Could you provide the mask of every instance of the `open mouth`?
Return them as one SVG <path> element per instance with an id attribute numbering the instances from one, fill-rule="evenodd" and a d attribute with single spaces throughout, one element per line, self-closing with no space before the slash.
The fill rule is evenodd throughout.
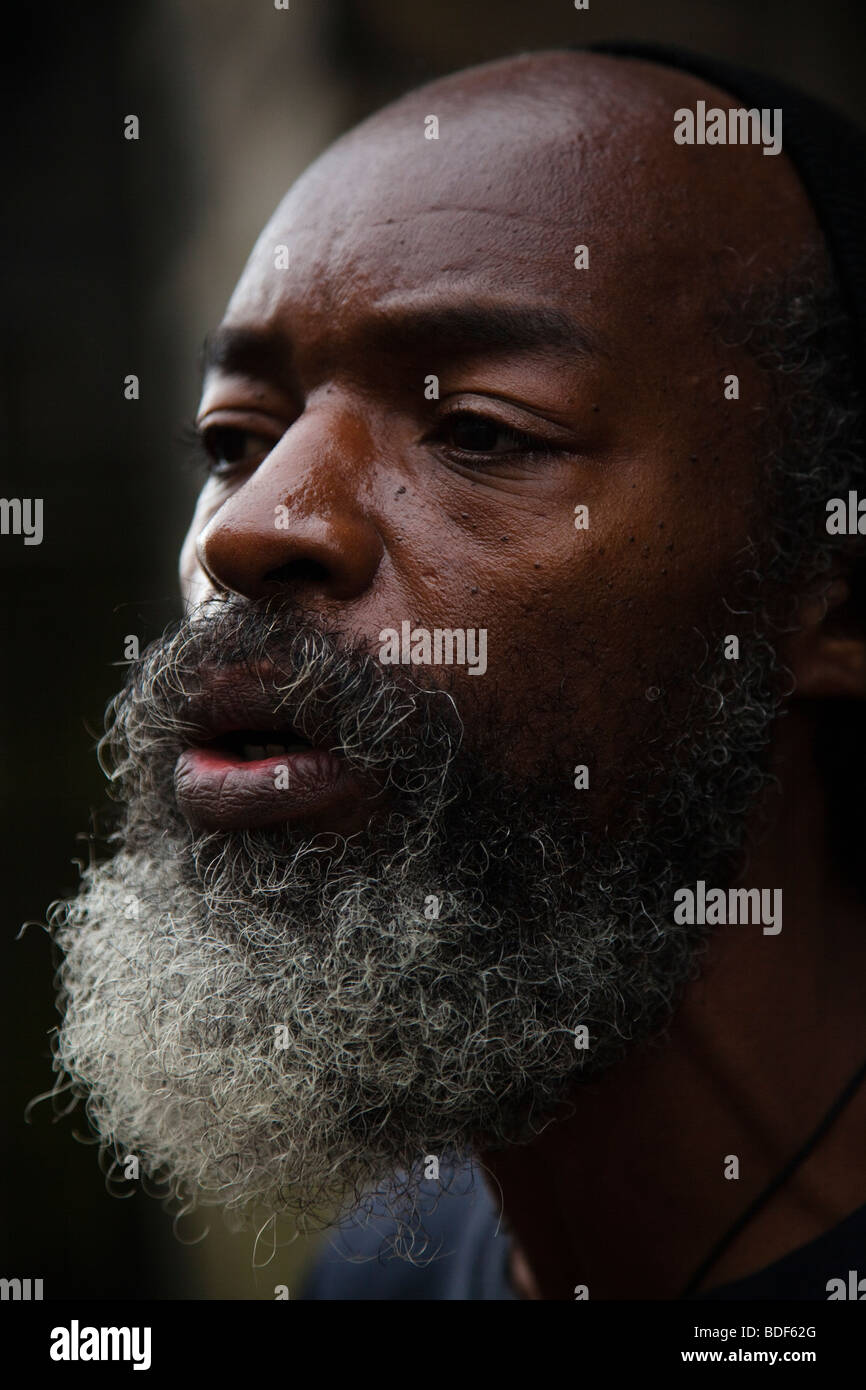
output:
<path id="1" fill-rule="evenodd" d="M 222 752 L 243 762 L 253 762 L 271 758 L 286 757 L 299 753 L 313 751 L 313 745 L 294 730 L 278 731 L 257 729 L 237 729 L 224 734 L 208 746 L 216 751 Z"/>
<path id="2" fill-rule="evenodd" d="M 354 774 L 338 750 L 314 745 L 293 729 L 243 727 L 224 731 L 204 743 L 187 747 L 179 756 L 175 769 L 175 793 L 180 810 L 193 827 L 201 829 L 250 829 L 295 822 L 318 828 L 349 833 L 366 825 L 370 814 L 370 788 Z"/>
<path id="3" fill-rule="evenodd" d="M 174 788 L 178 808 L 193 828 L 206 830 L 249 829 L 287 824 L 348 834 L 367 825 L 380 789 L 377 781 L 355 772 L 341 752 L 336 728 L 326 726 L 322 711 L 305 708 L 311 739 L 293 725 L 280 691 L 274 687 L 269 671 L 225 668 L 202 673 L 202 688 L 188 697 L 189 744 L 181 752 L 175 765 Z"/>

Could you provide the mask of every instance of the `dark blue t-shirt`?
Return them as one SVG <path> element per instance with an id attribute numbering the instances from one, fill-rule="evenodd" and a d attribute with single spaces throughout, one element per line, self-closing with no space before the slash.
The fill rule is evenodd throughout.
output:
<path id="1" fill-rule="evenodd" d="M 450 1173 L 445 1184 L 422 1181 L 418 1205 L 424 1237 L 413 1242 L 410 1260 L 394 1252 L 396 1225 L 376 1203 L 365 1216 L 350 1218 L 329 1238 L 315 1260 L 300 1297 L 309 1300 L 519 1300 L 510 1283 L 508 1268 L 510 1244 L 486 1184 L 467 1167 Z M 866 1205 L 824 1235 L 785 1256 L 756 1274 L 695 1296 L 699 1300 L 828 1300 L 827 1281 L 841 1278 L 847 1282 L 851 1269 L 866 1277 Z"/>

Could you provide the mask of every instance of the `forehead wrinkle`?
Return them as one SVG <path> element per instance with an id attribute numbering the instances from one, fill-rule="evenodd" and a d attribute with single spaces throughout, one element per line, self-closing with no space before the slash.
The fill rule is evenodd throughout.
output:
<path id="1" fill-rule="evenodd" d="M 567 225 L 567 218 L 557 215 L 556 210 L 546 217 L 534 216 L 527 212 L 492 205 L 484 206 L 448 202 L 424 207 L 414 208 L 398 215 L 386 218 L 364 219 L 363 225 L 369 227 L 395 226 L 414 221 L 422 217 L 457 213 L 463 215 L 480 216 L 487 220 L 494 219 L 522 221 L 550 229 L 552 222 Z M 528 199 L 534 190 L 527 190 Z"/>

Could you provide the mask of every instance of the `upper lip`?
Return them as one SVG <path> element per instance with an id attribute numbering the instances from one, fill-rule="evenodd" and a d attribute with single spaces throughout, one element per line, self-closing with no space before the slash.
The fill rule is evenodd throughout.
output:
<path id="1" fill-rule="evenodd" d="M 331 732 L 320 717 L 311 717 L 312 711 L 302 702 L 288 700 L 283 707 L 279 702 L 286 697 L 275 687 L 275 675 L 262 667 L 259 672 L 245 666 L 201 671 L 201 689 L 187 696 L 185 721 L 190 742 L 202 745 L 216 741 L 228 733 L 247 730 L 286 734 L 319 747 L 331 747 Z"/>

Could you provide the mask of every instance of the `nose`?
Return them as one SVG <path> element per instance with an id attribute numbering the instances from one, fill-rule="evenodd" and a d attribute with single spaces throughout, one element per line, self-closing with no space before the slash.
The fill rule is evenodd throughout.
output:
<path id="1" fill-rule="evenodd" d="M 333 436 L 319 448 L 306 430 L 305 442 L 299 434 L 292 441 L 288 433 L 247 480 L 221 506 L 196 539 L 198 563 L 216 590 L 255 599 L 290 593 L 293 599 L 328 599 L 344 602 L 360 596 L 373 582 L 384 550 L 381 534 L 362 501 L 369 482 L 343 435 L 342 445 Z"/>

